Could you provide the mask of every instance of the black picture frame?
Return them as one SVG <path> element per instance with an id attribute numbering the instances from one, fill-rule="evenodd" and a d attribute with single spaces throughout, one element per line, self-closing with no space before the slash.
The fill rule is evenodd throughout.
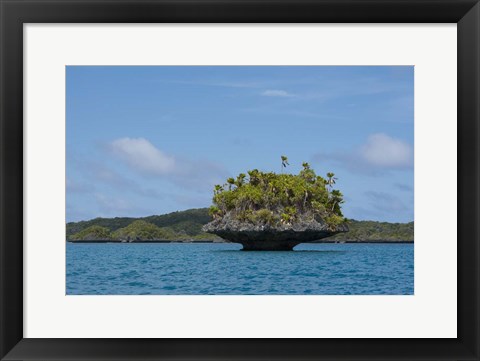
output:
<path id="1" fill-rule="evenodd" d="M 325 360 L 329 359 L 356 360 L 479 360 L 479 194 L 479 128 L 480 6 L 477 0 L 266 0 L 255 1 L 235 0 L 95 0 L 0 0 L 1 24 L 0 184 L 0 359 L 5 360 L 222 360 Z M 458 32 L 458 254 L 458 337 L 454 339 L 29 339 L 23 338 L 23 147 L 23 24 L 28 23 L 163 23 L 456 23 Z"/>

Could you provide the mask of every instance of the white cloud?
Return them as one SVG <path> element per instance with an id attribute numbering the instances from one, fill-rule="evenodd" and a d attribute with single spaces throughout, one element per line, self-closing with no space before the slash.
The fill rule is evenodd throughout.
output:
<path id="1" fill-rule="evenodd" d="M 364 161 L 373 166 L 384 167 L 398 168 L 411 166 L 413 162 L 413 151 L 410 145 L 398 139 L 393 138 L 383 133 L 379 133 L 370 135 L 365 145 L 362 146 L 360 150 L 360 155 L 364 160 Z"/>
<path id="2" fill-rule="evenodd" d="M 175 167 L 175 161 L 173 157 L 167 155 L 155 147 L 147 140 L 143 138 L 121 138 L 110 143 L 110 148 L 112 152 L 124 161 L 130 166 L 144 172 L 160 175 L 168 174 L 174 171 Z"/>
<path id="3" fill-rule="evenodd" d="M 162 177 L 178 185 L 192 189 L 211 189 L 214 184 L 224 181 L 227 175 L 227 173 L 223 166 L 206 160 L 190 159 L 168 155 L 143 138 L 120 138 L 109 143 L 109 148 L 113 155 L 122 161 L 132 169 L 137 171 L 143 175 L 156 176 Z"/>
<path id="4" fill-rule="evenodd" d="M 262 96 L 275 97 L 290 97 L 294 96 L 294 95 L 283 90 L 279 90 L 269 89 L 271 90 L 266 90 L 261 93 Z"/>
<path id="5" fill-rule="evenodd" d="M 400 170 L 411 169 L 413 165 L 413 149 L 411 145 L 399 139 L 394 138 L 382 133 L 377 133 L 369 136 L 365 143 L 359 147 L 348 150 L 330 153 L 318 153 L 313 157 L 317 161 L 331 161 L 352 171 L 373 175 L 379 172 L 391 170 Z"/>
<path id="6" fill-rule="evenodd" d="M 67 191 L 74 193 L 91 193 L 96 189 L 95 185 L 102 183 L 110 188 L 114 188 L 123 192 L 127 191 L 133 193 L 144 196 L 149 198 L 154 197 L 161 197 L 161 194 L 157 190 L 150 188 L 145 188 L 145 184 L 138 183 L 129 177 L 112 168 L 103 160 L 98 159 L 94 160 L 76 159 L 74 163 L 76 168 L 88 182 L 78 182 L 69 177 L 67 179 Z"/>

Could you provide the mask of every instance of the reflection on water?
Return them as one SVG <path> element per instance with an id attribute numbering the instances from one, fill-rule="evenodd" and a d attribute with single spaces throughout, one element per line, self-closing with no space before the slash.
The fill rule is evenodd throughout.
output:
<path id="1" fill-rule="evenodd" d="M 347 251 L 324 250 L 294 250 L 293 254 L 294 253 L 296 254 L 309 253 L 346 253 Z M 239 250 L 244 252 L 241 253 L 252 253 L 260 255 L 264 254 L 277 255 L 275 254 L 280 255 L 283 253 L 288 252 L 292 252 L 290 251 L 247 251 Z M 229 253 L 238 252 L 238 250 L 214 250 L 211 252 L 225 253 Z"/>

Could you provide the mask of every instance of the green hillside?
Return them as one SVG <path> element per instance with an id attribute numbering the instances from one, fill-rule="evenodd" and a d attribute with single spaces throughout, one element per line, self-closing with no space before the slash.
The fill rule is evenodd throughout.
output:
<path id="1" fill-rule="evenodd" d="M 409 242 L 414 240 L 414 222 L 404 223 L 390 223 L 386 222 L 364 221 L 349 220 L 347 223 L 349 228 L 349 232 L 338 234 L 330 238 L 340 241 L 407 241 Z"/>
<path id="2" fill-rule="evenodd" d="M 147 222 L 143 220 L 136 220 L 125 227 L 117 230 L 112 234 L 112 239 L 125 240 L 164 240 L 175 239 L 175 233 L 167 227 L 159 227 L 151 223 Z"/>
<path id="3" fill-rule="evenodd" d="M 88 221 L 74 222 L 67 223 L 67 239 L 78 240 L 109 238 L 136 238 L 177 240 L 194 239 L 192 240 L 216 239 L 216 236 L 206 234 L 201 231 L 201 227 L 211 220 L 207 207 L 175 212 L 163 215 L 157 215 L 140 218 L 96 218 Z M 350 232 L 338 234 L 325 240 L 350 241 L 414 241 L 414 223 L 396 223 L 348 220 Z"/>
<path id="4" fill-rule="evenodd" d="M 111 233 L 109 229 L 105 227 L 97 225 L 92 225 L 88 227 L 71 236 L 71 239 L 74 240 L 103 241 L 111 239 Z"/>
<path id="5" fill-rule="evenodd" d="M 67 238 L 91 226 L 96 225 L 108 228 L 110 231 L 114 232 L 121 228 L 125 228 L 133 222 L 137 220 L 142 220 L 157 226 L 158 227 L 168 227 L 173 231 L 191 236 L 198 236 L 201 232 L 201 227 L 211 220 L 207 208 L 193 209 L 161 215 L 156 215 L 140 218 L 117 217 L 115 218 L 96 218 L 88 221 L 72 222 L 66 224 L 66 234 Z"/>

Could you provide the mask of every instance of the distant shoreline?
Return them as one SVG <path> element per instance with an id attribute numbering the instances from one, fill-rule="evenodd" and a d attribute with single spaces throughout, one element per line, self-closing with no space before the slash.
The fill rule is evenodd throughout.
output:
<path id="1" fill-rule="evenodd" d="M 202 230 L 203 226 L 213 220 L 207 208 L 199 208 L 159 215 L 137 218 L 120 217 L 114 218 L 98 218 L 87 221 L 71 222 L 66 224 L 66 240 L 72 243 L 222 243 L 226 241 Z M 349 231 L 316 241 L 313 243 L 376 243 L 381 244 L 400 243 L 414 243 L 414 223 L 393 223 L 385 222 L 348 220 Z"/>
<path id="2" fill-rule="evenodd" d="M 132 241 L 128 242 L 115 240 L 67 240 L 67 243 L 77 244 L 94 243 L 119 243 L 123 244 L 148 243 L 173 243 L 194 244 L 215 243 L 220 244 L 224 244 L 231 243 L 233 242 L 227 242 L 208 240 L 185 241 L 181 240 L 180 241 L 170 240 L 154 240 Z M 322 243 L 327 244 L 341 244 L 345 243 L 352 244 L 413 244 L 414 242 L 412 239 L 411 241 L 405 240 L 396 240 L 392 241 L 386 240 L 366 240 L 368 241 L 350 240 L 341 241 L 335 240 L 319 240 L 319 241 L 300 243 L 303 244 L 318 244 Z"/>

